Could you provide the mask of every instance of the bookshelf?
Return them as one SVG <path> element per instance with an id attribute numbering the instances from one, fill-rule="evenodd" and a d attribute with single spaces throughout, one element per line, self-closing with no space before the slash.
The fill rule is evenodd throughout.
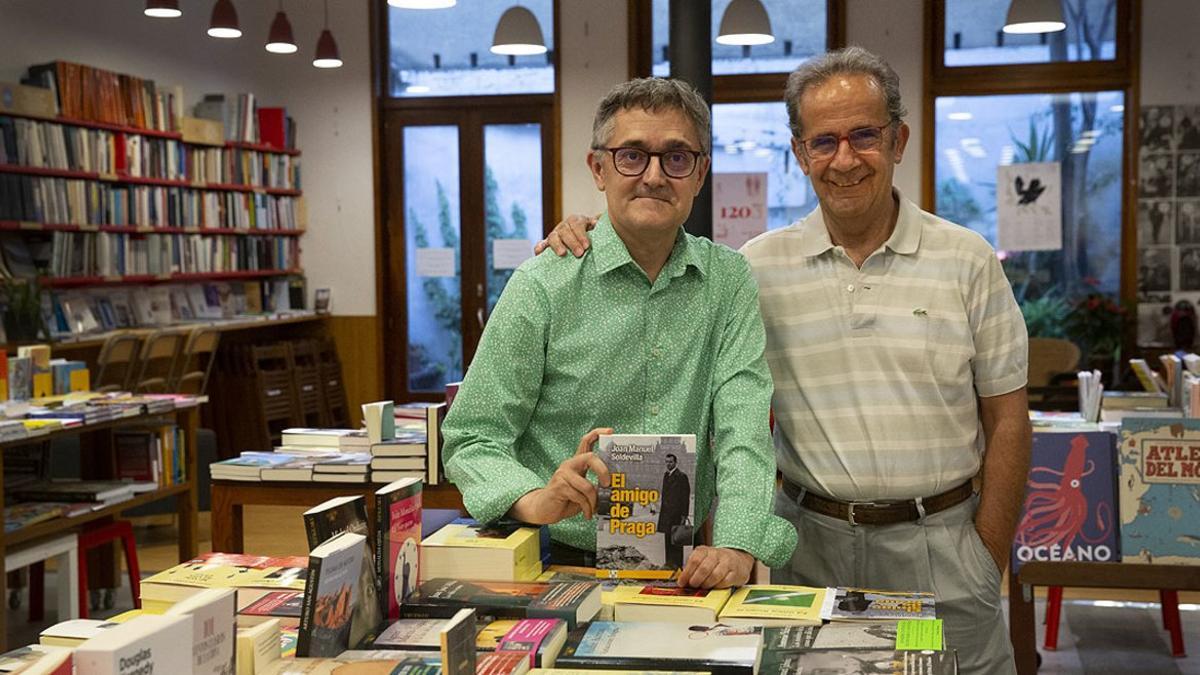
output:
<path id="1" fill-rule="evenodd" d="M 56 438 L 108 432 L 126 425 L 137 425 L 148 421 L 172 418 L 183 431 L 185 479 L 182 483 L 165 486 L 155 490 L 138 494 L 132 499 L 72 518 L 58 518 L 19 529 L 0 537 L 0 560 L 10 550 L 18 550 L 39 540 L 75 531 L 85 523 L 115 517 L 125 510 L 176 496 L 176 510 L 179 525 L 178 542 L 179 561 L 184 562 L 198 553 L 198 490 L 197 433 L 201 399 L 189 404 L 178 405 L 173 412 L 149 413 L 145 411 L 137 416 L 58 430 L 31 438 L 0 443 L 0 452 L 19 446 L 47 442 Z M 7 651 L 6 624 L 5 613 L 0 612 L 0 651 Z M 0 575 L 0 597 L 7 597 L 7 575 Z M 0 467 L 0 502 L 4 501 L 3 471 Z"/>

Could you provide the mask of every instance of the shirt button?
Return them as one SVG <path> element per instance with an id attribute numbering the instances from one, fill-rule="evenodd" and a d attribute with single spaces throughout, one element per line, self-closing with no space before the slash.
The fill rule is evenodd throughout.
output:
<path id="1" fill-rule="evenodd" d="M 662 353 L 660 347 L 655 347 L 651 349 L 651 356 L 656 359 L 660 358 Z"/>
<path id="2" fill-rule="evenodd" d="M 852 283 L 847 286 L 847 291 L 851 293 L 855 291 L 855 287 Z"/>
<path id="3" fill-rule="evenodd" d="M 658 415 L 660 411 L 660 406 L 657 404 L 652 404 L 649 409 L 651 415 Z"/>

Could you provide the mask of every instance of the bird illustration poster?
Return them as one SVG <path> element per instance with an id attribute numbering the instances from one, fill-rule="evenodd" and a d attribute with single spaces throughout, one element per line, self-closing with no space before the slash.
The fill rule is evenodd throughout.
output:
<path id="1" fill-rule="evenodd" d="M 1003 165 L 997 168 L 997 248 L 1006 251 L 1056 250 L 1062 249 L 1062 225 L 1061 164 L 1056 162 Z"/>

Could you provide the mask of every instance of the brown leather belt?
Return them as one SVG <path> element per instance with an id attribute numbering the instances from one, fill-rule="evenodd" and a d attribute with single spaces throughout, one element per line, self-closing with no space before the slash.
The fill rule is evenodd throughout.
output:
<path id="1" fill-rule="evenodd" d="M 960 504 L 970 498 L 974 490 L 970 480 L 945 492 L 918 500 L 844 502 L 827 498 L 805 490 L 784 477 L 782 487 L 785 494 L 794 501 L 798 500 L 802 506 L 817 513 L 848 522 L 852 525 L 887 525 L 914 521 Z"/>

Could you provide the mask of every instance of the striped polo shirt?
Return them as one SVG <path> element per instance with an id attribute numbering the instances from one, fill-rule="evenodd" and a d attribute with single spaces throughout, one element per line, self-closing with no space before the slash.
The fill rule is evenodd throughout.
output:
<path id="1" fill-rule="evenodd" d="M 815 492 L 841 500 L 904 499 L 929 496 L 953 488 L 979 472 L 984 448 L 977 399 L 1009 393 L 1026 385 L 1027 335 L 1023 318 L 995 252 L 979 234 L 921 210 L 896 192 L 900 212 L 892 236 L 857 269 L 842 247 L 832 243 L 819 207 L 797 223 L 753 238 L 742 249 L 758 282 L 760 303 L 766 330 L 766 356 L 774 381 L 775 443 L 779 468 L 788 479 Z"/>

